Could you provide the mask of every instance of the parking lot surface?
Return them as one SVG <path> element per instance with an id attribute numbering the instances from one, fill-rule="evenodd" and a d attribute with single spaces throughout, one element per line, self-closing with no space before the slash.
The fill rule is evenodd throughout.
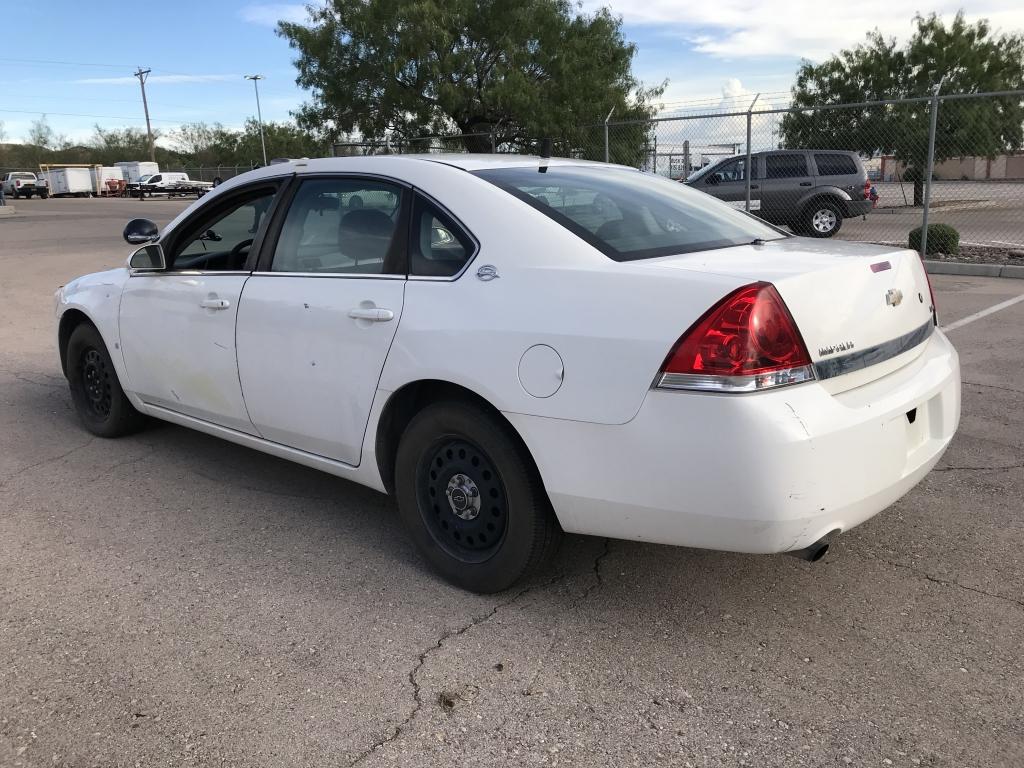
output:
<path id="1" fill-rule="evenodd" d="M 143 214 L 164 224 L 184 207 L 174 200 L 35 200 L 18 202 L 19 216 L 0 219 L 0 660 L 0 766 L 556 766 L 1019 766 L 1024 764 L 1024 568 L 1024 383 L 1024 301 L 953 330 L 965 379 L 961 431 L 936 471 L 894 507 L 840 537 L 824 560 L 814 565 L 787 556 L 748 556 L 570 536 L 547 573 L 509 593 L 481 598 L 452 588 L 429 572 L 402 531 L 388 499 L 356 485 L 185 429 L 163 424 L 116 442 L 93 438 L 77 424 L 55 350 L 52 294 L 57 286 L 82 273 L 121 264 L 129 251 L 119 236 L 127 217 Z M 947 324 L 1024 293 L 1019 280 L 935 277 L 941 321 Z"/>

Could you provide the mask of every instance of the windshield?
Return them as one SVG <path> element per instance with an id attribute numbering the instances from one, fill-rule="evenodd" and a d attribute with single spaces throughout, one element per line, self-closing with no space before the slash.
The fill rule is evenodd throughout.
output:
<path id="1" fill-rule="evenodd" d="M 477 175 L 533 206 L 614 260 L 624 261 L 747 244 L 755 240 L 775 240 L 786 236 L 776 229 L 709 196 L 658 176 L 609 167 L 583 166 L 551 166 L 543 173 L 532 167 L 501 168 L 478 171 Z"/>
<path id="2" fill-rule="evenodd" d="M 144 175 L 139 178 L 139 183 L 146 183 L 151 177 L 152 179 L 152 174 L 146 174 L 148 175 Z"/>
<path id="3" fill-rule="evenodd" d="M 734 158 L 730 157 L 727 157 L 712 163 L 710 163 L 693 172 L 686 178 L 686 182 L 689 183 L 699 179 L 724 162 Z"/>

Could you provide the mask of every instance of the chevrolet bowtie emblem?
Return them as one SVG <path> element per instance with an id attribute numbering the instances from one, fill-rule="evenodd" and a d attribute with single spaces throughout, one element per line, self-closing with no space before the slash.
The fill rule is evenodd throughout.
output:
<path id="1" fill-rule="evenodd" d="M 886 304 L 893 307 L 897 306 L 902 302 L 903 294 L 901 290 L 897 289 L 889 289 L 886 294 Z"/>

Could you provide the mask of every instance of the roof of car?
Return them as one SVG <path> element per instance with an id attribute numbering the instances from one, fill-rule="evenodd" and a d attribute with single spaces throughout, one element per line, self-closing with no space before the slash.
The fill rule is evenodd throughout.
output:
<path id="1" fill-rule="evenodd" d="M 341 171 L 354 161 L 362 162 L 370 158 L 386 159 L 389 164 L 395 162 L 430 162 L 447 165 L 470 171 L 503 167 L 535 167 L 542 162 L 550 166 L 592 166 L 607 167 L 606 163 L 566 158 L 542 158 L 530 155 L 500 154 L 440 153 L 436 154 L 389 154 L 297 159 L 274 163 L 263 168 L 277 174 L 297 171 L 318 172 Z"/>

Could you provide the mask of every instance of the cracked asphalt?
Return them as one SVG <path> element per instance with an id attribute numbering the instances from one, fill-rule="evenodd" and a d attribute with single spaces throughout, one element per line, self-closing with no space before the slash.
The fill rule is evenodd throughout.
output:
<path id="1" fill-rule="evenodd" d="M 0 223 L 0 766 L 700 766 L 1024 766 L 1024 521 L 1024 382 L 1024 302 L 950 332 L 963 360 L 964 396 L 961 431 L 937 470 L 892 508 L 841 537 L 821 563 L 569 537 L 551 568 L 515 591 L 483 598 L 462 592 L 434 578 L 406 539 L 387 498 L 329 476 L 167 424 L 115 442 L 92 438 L 77 425 L 55 351 L 51 293 L 74 275 L 121 263 L 128 252 L 119 235 L 125 219 L 142 211 L 163 225 L 183 206 L 172 201 L 36 200 L 18 203 L 19 214 Z M 938 276 L 935 280 L 942 321 L 954 321 L 1024 292 L 1021 281 Z"/>

